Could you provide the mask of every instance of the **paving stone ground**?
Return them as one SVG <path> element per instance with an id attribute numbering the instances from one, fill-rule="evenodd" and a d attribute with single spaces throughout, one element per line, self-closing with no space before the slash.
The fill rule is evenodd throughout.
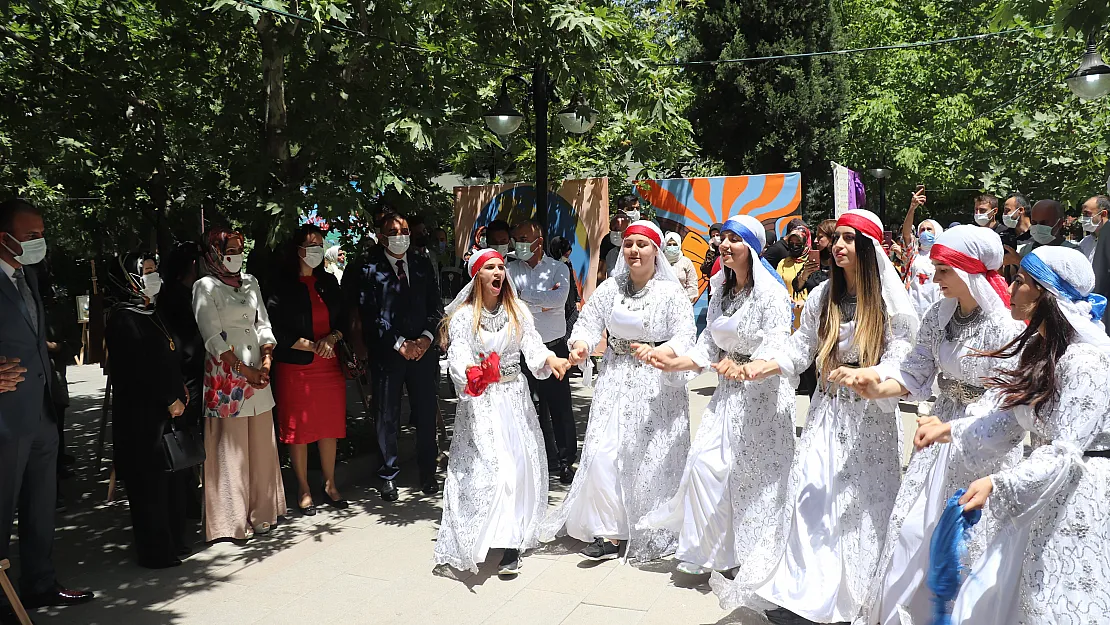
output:
<path id="1" fill-rule="evenodd" d="M 559 541 L 526 556 L 520 577 L 505 582 L 496 576 L 496 558 L 475 575 L 432 569 L 431 556 L 441 512 L 440 497 L 427 498 L 417 490 L 411 467 L 412 432 L 405 433 L 410 457 L 398 504 L 384 504 L 376 494 L 375 459 L 366 453 L 340 465 L 338 480 L 352 506 L 342 512 L 323 507 L 315 517 L 302 517 L 295 511 L 269 535 L 244 542 L 202 543 L 199 524 L 192 525 L 198 549 L 181 567 L 159 571 L 144 570 L 133 563 L 129 517 L 126 500 L 106 501 L 108 478 L 107 462 L 97 470 L 93 459 L 105 381 L 96 365 L 69 368 L 72 405 L 67 421 L 68 450 L 78 456 L 77 475 L 61 483 L 67 510 L 58 517 L 54 555 L 60 581 L 69 586 L 94 590 L 98 598 L 90 604 L 61 609 L 42 609 L 31 615 L 38 625 L 322 624 L 581 625 L 651 625 L 676 624 L 751 625 L 768 622 L 760 613 L 721 611 L 704 578 L 679 574 L 671 558 L 635 567 L 612 561 L 596 564 L 583 561 L 576 553 L 581 545 L 572 540 Z M 690 391 L 694 428 L 712 393 L 716 377 L 707 374 L 692 382 Z M 581 434 L 588 409 L 591 390 L 572 382 Z M 552 481 L 552 506 L 564 497 L 567 487 Z M 287 470 L 284 478 L 290 503 L 295 501 L 295 480 Z M 449 425 L 455 400 L 441 401 Z M 913 432 L 913 415 L 902 413 L 907 432 Z M 799 397 L 799 425 L 803 422 L 807 401 Z M 310 483 L 320 483 L 319 473 L 310 476 Z"/>

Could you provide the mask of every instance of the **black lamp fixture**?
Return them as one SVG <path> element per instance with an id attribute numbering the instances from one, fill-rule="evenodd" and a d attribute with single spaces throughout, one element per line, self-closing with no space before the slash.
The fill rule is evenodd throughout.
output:
<path id="1" fill-rule="evenodd" d="M 886 203 L 885 192 L 886 180 L 893 174 L 892 170 L 884 166 L 877 166 L 868 169 L 869 174 L 879 180 L 879 207 L 878 214 L 880 221 L 885 221 L 885 213 Z"/>
<path id="2" fill-rule="evenodd" d="M 1096 49 L 1096 37 L 1093 32 L 1087 39 L 1087 48 L 1078 68 L 1069 74 L 1066 79 L 1066 84 L 1073 93 L 1083 99 L 1097 99 L 1110 93 L 1110 68 Z"/>
<path id="3" fill-rule="evenodd" d="M 566 131 L 573 134 L 583 134 L 589 131 L 595 125 L 599 112 L 590 106 L 581 92 L 576 92 L 567 107 L 560 111 L 558 115 L 561 124 Z"/>
<path id="4" fill-rule="evenodd" d="M 500 136 L 507 136 L 517 131 L 523 122 L 523 115 L 515 109 L 507 92 L 507 85 L 503 82 L 496 103 L 484 114 L 484 120 L 491 131 Z"/>

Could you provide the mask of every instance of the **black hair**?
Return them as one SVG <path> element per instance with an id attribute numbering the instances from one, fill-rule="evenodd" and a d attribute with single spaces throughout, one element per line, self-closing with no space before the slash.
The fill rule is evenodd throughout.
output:
<path id="1" fill-rule="evenodd" d="M 1004 200 L 1003 204 L 1011 199 L 1014 199 L 1018 207 L 1022 209 L 1025 215 L 1028 216 L 1031 207 L 1030 203 L 1025 196 L 1017 192 L 1013 192 Z"/>
<path id="2" fill-rule="evenodd" d="M 20 198 L 13 198 L 0 203 L 0 231 L 6 232 L 10 232 L 14 224 L 14 219 L 17 214 L 28 213 L 41 216 L 40 210 L 28 200 Z"/>
<path id="3" fill-rule="evenodd" d="M 572 249 L 572 244 L 569 238 L 556 235 L 551 240 L 549 244 L 549 253 L 552 258 L 556 259 L 560 259 Z"/>
<path id="4" fill-rule="evenodd" d="M 635 195 L 631 194 L 626 194 L 618 197 L 617 202 L 617 211 L 625 211 L 628 207 L 634 203 L 639 202 L 639 198 Z"/>
<path id="5" fill-rule="evenodd" d="M 1021 405 L 1034 405 L 1034 411 L 1039 415 L 1042 409 L 1051 404 L 1059 389 L 1056 377 L 1056 365 L 1075 338 L 1075 330 L 1063 315 L 1056 303 L 1056 297 L 1046 289 L 1035 307 L 1028 325 L 1020 335 L 998 350 L 975 355 L 982 357 L 1007 359 L 1020 354 L 1019 364 L 1014 370 L 998 369 L 998 373 L 985 381 L 985 387 L 1000 389 L 1002 396 L 1001 410 L 1009 410 Z M 1043 337 L 1038 330 L 1043 326 L 1045 331 Z"/>
<path id="6" fill-rule="evenodd" d="M 422 215 L 418 214 L 414 214 L 407 219 L 410 229 L 414 228 L 418 225 L 426 225 L 426 220 Z"/>
<path id="7" fill-rule="evenodd" d="M 192 241 L 188 241 L 180 244 L 171 251 L 159 268 L 159 272 L 165 281 L 169 282 L 178 283 L 187 275 L 189 270 L 196 267 L 198 278 L 200 271 L 198 264 L 204 253 L 200 244 Z"/>
<path id="8" fill-rule="evenodd" d="M 993 210 L 998 208 L 998 199 L 994 194 L 986 193 L 976 197 L 974 203 L 976 205 L 983 203 L 988 204 L 989 208 Z"/>
<path id="9" fill-rule="evenodd" d="M 385 225 L 391 223 L 396 220 L 403 220 L 409 223 L 409 218 L 400 213 L 390 210 L 385 210 L 381 215 L 376 224 L 379 232 L 384 231 Z"/>
<path id="10" fill-rule="evenodd" d="M 296 281 L 300 275 L 300 262 L 299 249 L 311 234 L 319 234 L 323 239 L 324 233 L 321 228 L 311 223 L 305 223 L 293 231 L 285 245 L 284 253 L 281 259 L 281 277 Z M 319 278 L 325 273 L 324 262 L 313 269 L 313 275 Z"/>
<path id="11" fill-rule="evenodd" d="M 487 240 L 488 240 L 490 233 L 502 231 L 507 233 L 511 233 L 511 228 L 507 221 L 497 219 L 488 224 L 486 231 Z"/>
<path id="12" fill-rule="evenodd" d="M 802 218 L 792 218 L 787 225 L 787 233 L 796 228 L 800 227 L 809 228 Z"/>

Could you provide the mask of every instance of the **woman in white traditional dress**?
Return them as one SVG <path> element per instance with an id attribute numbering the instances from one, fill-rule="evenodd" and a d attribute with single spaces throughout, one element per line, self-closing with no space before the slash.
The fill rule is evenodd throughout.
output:
<path id="1" fill-rule="evenodd" d="M 917 250 L 907 273 L 908 290 L 913 304 L 919 318 L 923 319 L 930 307 L 944 297 L 938 284 L 933 280 L 934 272 L 934 264 L 931 259 L 931 252 L 935 241 L 944 232 L 944 228 L 937 222 L 931 219 L 925 219 L 919 225 L 917 231 Z M 907 240 L 906 244 L 911 245 Z"/>
<path id="2" fill-rule="evenodd" d="M 589 544 L 581 553 L 591 560 L 617 559 L 624 542 L 626 560 L 647 561 L 675 552 L 678 534 L 669 530 L 641 530 L 633 524 L 676 494 L 690 445 L 687 373 L 664 373 L 649 364 L 655 355 L 683 355 L 694 346 L 696 330 L 691 304 L 661 250 L 663 234 L 655 224 L 641 219 L 624 230 L 620 257 L 610 277 L 598 286 L 582 310 L 568 341 L 572 364 L 583 363 L 607 330 L 607 347 L 594 392 L 580 466 L 565 500 L 541 525 L 541 540 L 549 541 L 564 533 Z"/>
<path id="3" fill-rule="evenodd" d="M 943 232 L 930 248 L 935 282 L 944 299 L 930 307 L 924 315 L 914 350 L 902 361 L 886 361 L 875 367 L 858 371 L 853 389 L 868 399 L 909 396 L 917 401 L 929 397 L 936 381 L 940 389 L 932 414 L 943 423 L 964 417 L 969 405 L 983 397 L 985 381 L 999 369 L 1017 364 L 1011 360 L 976 356 L 998 351 L 1019 335 L 1026 327 L 1010 315 L 1007 282 L 997 273 L 1005 252 L 998 234 L 990 229 L 965 224 Z M 952 492 L 978 477 L 960 463 L 949 461 L 950 446 L 941 444 L 914 453 L 902 481 L 869 598 L 856 625 L 929 625 L 933 616 L 932 594 L 925 583 L 929 565 L 929 540 Z M 995 528 L 989 520 L 974 527 L 967 565 L 984 549 Z M 1011 466 L 1021 459 L 1021 446 L 1016 444 L 994 469 Z"/>
<path id="4" fill-rule="evenodd" d="M 537 528 L 548 506 L 548 474 L 542 434 L 520 367 L 527 366 L 537 378 L 562 377 L 570 364 L 544 347 L 528 309 L 515 298 L 510 281 L 506 279 L 504 259 L 496 250 L 486 249 L 474 253 L 467 264 L 472 280 L 448 307 L 443 326 L 449 337 L 448 367 L 459 396 L 444 493 L 443 514 L 435 548 L 435 563 L 476 572 L 490 549 L 504 549 L 498 575 L 511 576 L 520 572 L 520 553 L 537 545 Z M 469 379 L 470 370 L 488 359 L 497 353 L 499 369 L 485 387 Z"/>
<path id="5" fill-rule="evenodd" d="M 1046 441 L 1015 466 L 973 481 L 960 501 L 968 511 L 980 508 L 989 501 L 999 529 L 963 584 L 951 610 L 953 625 L 1066 625 L 1110 622 L 1110 463 L 1110 387 L 1105 380 L 1110 367 L 1110 342 L 1100 321 L 1107 299 L 1091 293 L 1096 277 L 1082 252 L 1057 246 L 1041 246 L 1024 257 L 1010 292 L 1013 318 L 1029 322 L 1027 329 L 1005 348 L 989 357 L 1021 356 L 1016 370 L 999 370 L 988 386 L 999 396 L 997 408 L 985 402 L 976 404 L 968 417 L 947 423 L 931 418 L 923 419 L 914 442 L 919 448 L 950 440 L 954 458 L 984 473 L 1028 432 Z M 980 407 L 986 414 L 973 414 Z"/>
<path id="6" fill-rule="evenodd" d="M 845 386 L 817 385 L 790 475 L 790 527 L 783 552 L 768 583 L 756 591 L 759 598 L 780 607 L 767 613 L 773 619 L 789 618 L 789 612 L 818 623 L 850 622 L 860 610 L 877 563 L 900 482 L 902 426 L 896 399 L 866 400 Z M 781 354 L 770 360 L 756 360 L 742 367 L 743 379 L 759 379 L 780 373 L 794 378 L 815 361 L 820 378 L 837 384 L 857 369 L 904 358 L 911 350 L 919 321 L 899 276 L 881 246 L 883 226 L 871 211 L 854 210 L 843 213 L 837 222 L 830 279 L 817 287 L 803 307 L 801 323 Z M 756 607 L 753 596 L 719 592 L 723 608 Z M 715 573 L 711 581 L 719 589 L 727 586 Z"/>
<path id="7" fill-rule="evenodd" d="M 719 374 L 719 382 L 698 428 L 677 495 L 645 517 L 637 527 L 672 530 L 680 535 L 676 557 L 679 571 L 694 575 L 737 569 L 732 583 L 738 592 L 751 591 L 766 582 L 780 554 L 786 531 L 787 481 L 794 450 L 795 393 L 784 376 L 752 383 L 728 378 L 751 359 L 773 358 L 788 340 L 792 329 L 792 301 L 768 263 L 759 257 L 765 243 L 765 229 L 759 220 L 747 215 L 733 216 L 722 227 L 719 251 L 724 270 L 714 276 L 707 326 L 693 350 L 683 357 L 660 356 L 656 365 L 665 371 L 698 371 L 712 366 Z"/>

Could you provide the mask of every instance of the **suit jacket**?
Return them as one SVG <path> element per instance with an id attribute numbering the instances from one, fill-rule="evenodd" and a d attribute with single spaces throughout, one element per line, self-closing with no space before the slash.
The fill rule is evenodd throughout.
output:
<path id="1" fill-rule="evenodd" d="M 384 355 L 395 353 L 395 345 L 399 338 L 417 339 L 426 331 L 435 336 L 443 316 L 443 305 L 431 262 L 426 258 L 410 250 L 407 256 L 406 274 L 410 285 L 404 288 L 393 267 L 394 259 L 386 254 L 380 245 L 370 252 L 366 261 L 356 271 L 355 280 L 350 280 L 350 270 L 345 274 L 343 285 L 358 305 L 362 321 L 363 338 L 369 352 Z"/>
<path id="2" fill-rule="evenodd" d="M 51 363 L 47 350 L 45 336 L 47 325 L 37 277 L 34 268 L 25 266 L 24 270 L 27 282 L 36 303 L 38 333 L 33 330 L 28 310 L 18 290 L 6 274 L 0 271 L 0 356 L 21 358 L 21 365 L 27 369 L 24 379 L 14 391 L 0 393 L 0 442 L 25 436 L 34 432 L 42 418 L 52 418 L 52 403 L 49 399 L 52 374 Z"/>
<path id="3" fill-rule="evenodd" d="M 314 342 L 314 325 L 312 305 L 307 285 L 298 279 L 282 276 L 271 281 L 271 291 L 266 304 L 274 334 L 277 341 L 273 354 L 276 361 L 289 364 L 308 365 L 313 362 L 314 353 L 296 349 L 292 347 L 300 338 Z M 347 325 L 347 310 L 339 283 L 333 275 L 321 269 L 313 273 L 316 278 L 315 289 L 327 307 L 329 315 L 330 329 L 345 332 Z"/>

